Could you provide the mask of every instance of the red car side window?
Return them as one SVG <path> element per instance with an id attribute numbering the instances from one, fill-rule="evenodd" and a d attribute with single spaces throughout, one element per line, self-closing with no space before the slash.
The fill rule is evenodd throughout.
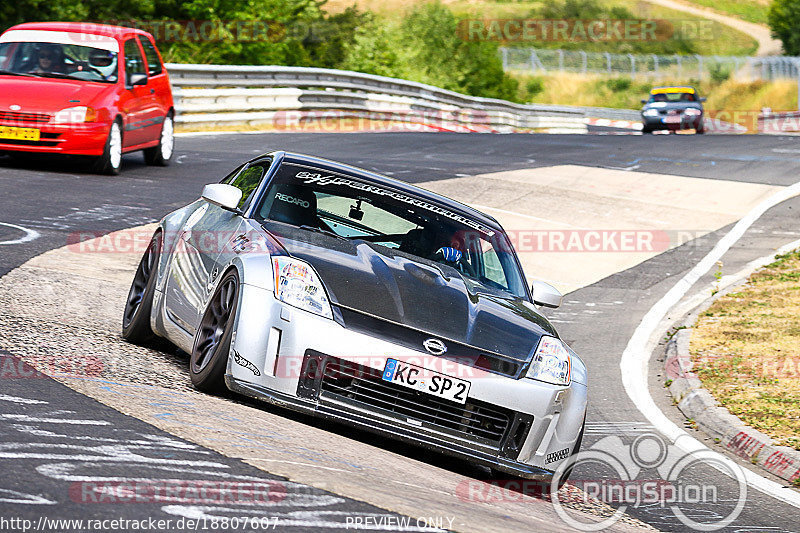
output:
<path id="1" fill-rule="evenodd" d="M 139 38 L 141 44 L 144 51 L 147 62 L 148 70 L 149 75 L 154 76 L 162 73 L 163 69 L 159 56 L 153 43 L 147 38 L 140 35 Z"/>
<path id="2" fill-rule="evenodd" d="M 125 63 L 125 69 L 126 79 L 130 81 L 132 74 L 146 74 L 145 63 L 135 39 L 130 39 L 125 41 L 124 45 Z"/>

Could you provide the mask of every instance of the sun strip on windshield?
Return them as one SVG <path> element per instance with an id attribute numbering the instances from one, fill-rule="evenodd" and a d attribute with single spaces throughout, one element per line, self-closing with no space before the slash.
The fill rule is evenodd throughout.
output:
<path id="1" fill-rule="evenodd" d="M 341 174 L 326 176 L 320 173 L 302 171 L 295 174 L 294 178 L 304 180 L 304 184 L 318 184 L 324 186 L 330 186 L 343 185 L 356 190 L 389 197 L 407 204 L 415 206 L 443 216 L 468 226 L 490 237 L 496 234 L 493 230 L 469 218 L 444 208 L 399 192 L 382 188 L 376 185 L 348 178 Z M 320 171 L 320 169 L 293 163 L 286 163 L 290 165 Z M 324 171 L 328 173 L 339 174 L 332 171 Z"/>

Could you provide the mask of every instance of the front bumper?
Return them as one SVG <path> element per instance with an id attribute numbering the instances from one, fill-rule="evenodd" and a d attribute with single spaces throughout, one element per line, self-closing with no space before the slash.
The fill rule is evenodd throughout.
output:
<path id="1" fill-rule="evenodd" d="M 527 379 L 513 379 L 405 348 L 378 338 L 349 330 L 338 323 L 285 305 L 275 300 L 270 291 L 248 286 L 241 294 L 241 309 L 267 309 L 267 313 L 242 313 L 238 315 L 226 381 L 232 390 L 276 404 L 356 426 L 380 434 L 455 456 L 520 477 L 546 481 L 574 449 L 584 418 L 587 402 L 587 386 L 574 381 L 569 387 L 559 387 Z M 464 406 L 379 380 L 388 357 L 406 361 L 430 370 L 470 381 L 468 400 Z M 332 384 L 326 370 L 331 362 L 346 365 L 360 376 Z"/>
<path id="2" fill-rule="evenodd" d="M 111 124 L 101 123 L 60 124 L 27 122 L 0 122 L 0 127 L 33 128 L 40 130 L 40 139 L 36 141 L 22 140 L 0 139 L 0 151 L 17 151 L 33 153 L 50 153 L 75 155 L 98 156 L 102 155 Z"/>
<path id="3" fill-rule="evenodd" d="M 693 116 L 680 115 L 680 122 L 666 122 L 668 115 L 660 115 L 655 117 L 647 116 L 642 116 L 643 128 L 651 131 L 662 130 L 673 130 L 698 129 L 702 129 L 703 119 L 703 115 Z"/>

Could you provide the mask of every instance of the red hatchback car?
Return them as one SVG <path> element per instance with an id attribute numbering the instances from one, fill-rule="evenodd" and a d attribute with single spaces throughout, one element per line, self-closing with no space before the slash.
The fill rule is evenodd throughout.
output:
<path id="1" fill-rule="evenodd" d="M 172 157 L 174 145 L 173 129 L 174 107 L 168 75 L 151 35 L 138 29 L 85 23 L 25 23 L 10 28 L 0 36 L 0 151 L 13 152 L 70 154 L 95 157 L 95 171 L 111 174 L 119 173 L 122 154 L 143 149 L 147 164 L 167 165 Z"/>

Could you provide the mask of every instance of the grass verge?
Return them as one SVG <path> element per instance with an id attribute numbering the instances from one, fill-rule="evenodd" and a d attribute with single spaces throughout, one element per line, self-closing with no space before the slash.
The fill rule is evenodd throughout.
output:
<path id="1" fill-rule="evenodd" d="M 690 348 L 696 372 L 706 389 L 725 407 L 748 425 L 772 437 L 776 444 L 788 446 L 800 450 L 800 250 L 780 257 L 773 263 L 753 275 L 741 289 L 721 297 L 700 317 L 693 331 Z"/>
<path id="2" fill-rule="evenodd" d="M 689 0 L 689 3 L 696 4 L 702 7 L 706 7 L 725 14 L 737 17 L 750 22 L 761 24 L 767 24 L 767 19 L 771 0 Z"/>

